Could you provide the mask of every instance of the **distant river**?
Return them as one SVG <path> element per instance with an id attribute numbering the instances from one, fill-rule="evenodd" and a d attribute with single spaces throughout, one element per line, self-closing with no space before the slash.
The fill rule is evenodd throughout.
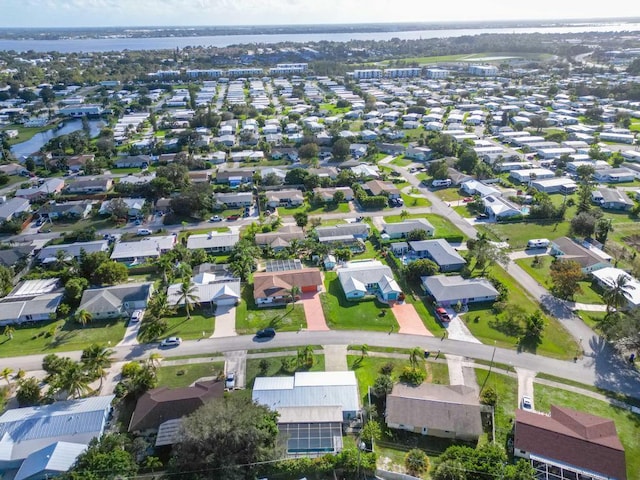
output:
<path id="1" fill-rule="evenodd" d="M 10 40 L 0 39 L 0 50 L 14 50 L 20 52 L 31 50 L 41 52 L 53 51 L 64 52 L 106 52 L 110 51 L 172 49 L 190 46 L 215 47 L 226 47 L 239 44 L 271 44 L 283 42 L 304 42 L 327 41 L 346 42 L 352 40 L 388 40 L 395 38 L 406 40 L 432 38 L 442 38 L 491 33 L 509 34 L 538 33 L 626 32 L 640 32 L 640 23 L 616 23 L 614 24 L 584 24 L 565 26 L 470 29 L 441 29 L 406 31 L 341 33 L 261 34 L 206 36 L 192 37 L 120 38 L 41 40 Z"/>
<path id="2" fill-rule="evenodd" d="M 64 126 L 61 128 L 55 128 L 36 134 L 30 139 L 12 146 L 11 150 L 15 157 L 20 159 L 40 150 L 41 147 L 52 138 L 71 133 L 82 129 L 82 120 L 78 119 L 70 119 L 64 121 Z M 97 137 L 101 129 L 106 124 L 101 120 L 89 120 L 90 134 L 92 138 Z"/>

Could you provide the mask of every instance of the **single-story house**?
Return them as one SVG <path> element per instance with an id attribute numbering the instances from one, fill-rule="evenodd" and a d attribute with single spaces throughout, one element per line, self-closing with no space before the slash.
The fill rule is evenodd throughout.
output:
<path id="1" fill-rule="evenodd" d="M 188 175 L 189 180 L 192 184 L 197 183 L 209 183 L 210 181 L 211 173 L 208 171 L 189 171 L 187 175 Z"/>
<path id="2" fill-rule="evenodd" d="M 411 231 L 424 231 L 429 236 L 433 236 L 435 233 L 435 228 L 426 219 L 420 218 L 414 219 L 406 219 L 401 222 L 393 223 L 382 222 L 383 229 L 382 233 L 388 235 L 388 237 L 392 239 L 405 238 Z"/>
<path id="3" fill-rule="evenodd" d="M 78 310 L 85 310 L 92 314 L 92 319 L 97 320 L 119 318 L 137 309 L 145 309 L 148 301 L 153 292 L 153 282 L 142 282 L 140 283 L 130 283 L 100 288 L 91 288 L 84 291 L 81 300 Z"/>
<path id="4" fill-rule="evenodd" d="M 530 186 L 541 192 L 550 193 L 554 193 L 571 194 L 577 190 L 577 184 L 572 179 L 565 177 L 557 177 L 548 179 L 534 180 L 530 182 Z"/>
<path id="5" fill-rule="evenodd" d="M 337 406 L 341 408 L 343 422 L 355 418 L 360 410 L 360 398 L 357 380 L 353 371 L 334 371 L 330 372 L 296 372 L 293 377 L 256 377 L 252 392 L 253 402 L 267 406 L 277 411 L 281 408 L 294 407 L 332 407 Z"/>
<path id="6" fill-rule="evenodd" d="M 568 237 L 561 237 L 552 241 L 550 249 L 550 254 L 560 260 L 573 260 L 577 262 L 581 265 L 582 271 L 586 274 L 602 268 L 611 266 L 612 257 L 600 249 L 586 242 L 581 244 Z"/>
<path id="7" fill-rule="evenodd" d="M 485 213 L 492 219 L 498 220 L 502 218 L 507 218 L 519 215 L 523 215 L 523 212 L 519 206 L 512 202 L 500 196 L 488 195 L 482 199 L 485 209 Z"/>
<path id="8" fill-rule="evenodd" d="M 431 260 L 437 264 L 441 272 L 449 272 L 461 270 L 467 263 L 465 259 L 444 239 L 434 239 L 430 240 L 412 241 L 408 242 L 409 250 L 408 256 L 412 259 L 427 259 Z"/>
<path id="9" fill-rule="evenodd" d="M 99 241 L 79 242 L 75 242 L 71 244 L 64 244 L 54 245 L 42 248 L 36 257 L 39 262 L 44 264 L 57 261 L 57 256 L 59 251 L 63 251 L 65 254 L 65 259 L 79 258 L 82 251 L 88 254 L 101 251 L 104 252 L 109 252 L 109 244 L 107 240 L 97 240 Z"/>
<path id="10" fill-rule="evenodd" d="M 0 249 L 0 265 L 7 267 L 14 267 L 18 264 L 29 260 L 33 254 L 36 248 L 32 245 L 20 245 L 4 249 Z"/>
<path id="11" fill-rule="evenodd" d="M 605 209 L 622 210 L 629 210 L 634 207 L 634 203 L 628 196 L 626 192 L 615 188 L 600 187 L 594 190 L 591 195 L 592 201 Z"/>
<path id="12" fill-rule="evenodd" d="M 115 160 L 114 165 L 117 168 L 147 168 L 151 164 L 152 160 L 149 155 L 133 155 L 131 156 L 120 156 Z"/>
<path id="13" fill-rule="evenodd" d="M 157 258 L 162 254 L 172 250 L 176 243 L 177 235 L 167 235 L 165 236 L 156 236 L 144 238 L 140 241 L 124 242 L 116 242 L 114 246 L 113 251 L 110 257 L 113 260 L 124 263 L 134 265 L 142 263 L 148 260 Z"/>
<path id="14" fill-rule="evenodd" d="M 267 199 L 266 203 L 268 207 L 275 208 L 279 206 L 300 206 L 304 201 L 304 195 L 302 191 L 295 189 L 285 189 L 283 190 L 265 191 L 266 199 Z"/>
<path id="15" fill-rule="evenodd" d="M 142 211 L 146 201 L 144 198 L 121 198 L 122 201 L 127 205 L 128 209 L 128 214 L 129 218 L 138 217 L 142 215 Z M 110 204 L 111 200 L 105 200 L 101 205 L 99 212 L 100 215 L 111 215 Z"/>
<path id="16" fill-rule="evenodd" d="M 180 419 L 192 413 L 209 401 L 220 398 L 224 395 L 224 382 L 217 380 L 210 380 L 201 382 L 196 382 L 193 386 L 178 388 L 157 387 L 144 393 L 138 400 L 128 427 L 128 431 L 143 434 L 157 432 L 161 425 L 170 420 Z"/>
<path id="17" fill-rule="evenodd" d="M 346 247 L 361 250 L 363 247 L 363 242 L 369 235 L 370 226 L 365 222 L 355 222 L 322 227 L 316 227 L 315 231 L 318 236 L 319 243 L 329 244 L 338 247 Z"/>
<path id="18" fill-rule="evenodd" d="M 219 192 L 214 194 L 214 198 L 215 204 L 220 205 L 225 205 L 230 208 L 234 208 L 250 206 L 253 204 L 253 192 Z"/>
<path id="19" fill-rule="evenodd" d="M 61 193 L 65 185 L 65 181 L 59 178 L 52 178 L 43 182 L 41 185 L 28 188 L 20 188 L 16 190 L 15 197 L 25 198 L 32 201 L 35 200 L 39 200 Z"/>
<path id="20" fill-rule="evenodd" d="M 500 196 L 502 195 L 501 191 L 491 186 L 474 179 L 473 179 L 462 182 L 460 185 L 461 190 L 468 195 L 478 195 L 482 197 L 490 196 Z"/>
<path id="21" fill-rule="evenodd" d="M 509 173 L 509 176 L 515 180 L 521 183 L 528 183 L 533 180 L 537 180 L 551 178 L 555 178 L 555 173 L 551 170 L 546 169 L 542 168 L 534 168 L 532 169 L 514 170 Z"/>
<path id="22" fill-rule="evenodd" d="M 224 305 L 235 305 L 239 303 L 241 297 L 240 284 L 240 279 L 229 275 L 224 271 L 222 272 L 205 272 L 196 274 L 193 278 L 194 289 L 193 294 L 196 298 L 199 304 L 208 304 L 217 306 Z M 181 287 L 181 283 L 177 283 L 169 286 L 167 292 L 167 300 L 170 305 L 184 305 L 184 301 L 181 297 L 180 291 Z"/>
<path id="23" fill-rule="evenodd" d="M 316 187 L 313 191 L 315 197 L 321 199 L 325 203 L 329 202 L 333 202 L 334 198 L 336 192 L 342 192 L 344 195 L 344 201 L 352 201 L 354 197 L 353 190 L 349 187 Z"/>
<path id="24" fill-rule="evenodd" d="M 254 273 L 253 293 L 255 302 L 259 307 L 277 305 L 286 303 L 290 300 L 292 287 L 297 287 L 301 293 L 321 291 L 323 286 L 322 275 L 319 269 L 315 268 L 302 268 L 304 269 L 269 272 L 262 272 Z"/>
<path id="25" fill-rule="evenodd" d="M 265 233 L 257 233 L 255 236 L 255 244 L 261 247 L 269 246 L 276 251 L 281 250 L 291 245 L 291 241 L 296 240 L 301 241 L 305 239 L 305 234 L 303 229 L 295 225 L 288 225 L 280 228 L 278 231 Z"/>
<path id="26" fill-rule="evenodd" d="M 72 194 L 82 194 L 103 193 L 109 191 L 113 186 L 113 181 L 111 178 L 107 178 L 97 177 L 99 178 L 79 179 L 69 184 L 65 189 L 66 192 Z"/>
<path id="27" fill-rule="evenodd" d="M 556 478 L 571 479 L 580 478 L 618 480 L 627 480 L 625 449 L 619 439 L 613 420 L 568 408 L 551 405 L 550 414 L 546 415 L 520 409 L 516 410 L 514 430 L 514 457 L 529 460 L 536 472 L 537 478 Z"/>
<path id="28" fill-rule="evenodd" d="M 0 222 L 9 221 L 13 219 L 17 215 L 23 212 L 28 212 L 30 208 L 30 203 L 28 199 L 24 198 L 15 197 L 0 203 Z"/>
<path id="29" fill-rule="evenodd" d="M 380 178 L 379 168 L 375 165 L 370 165 L 362 163 L 353 166 L 347 167 L 358 177 L 365 178 Z M 339 168 L 348 168 L 344 167 L 342 163 Z"/>
<path id="30" fill-rule="evenodd" d="M 630 309 L 637 308 L 640 304 L 640 281 L 621 269 L 612 267 L 605 267 L 591 272 L 591 275 L 602 289 L 608 290 L 615 287 L 619 278 L 623 277 L 627 279 L 623 293 L 628 303 L 627 307 Z"/>
<path id="31" fill-rule="evenodd" d="M 483 408 L 479 403 L 477 393 L 474 388 L 463 385 L 442 385 L 427 383 L 416 386 L 397 383 L 390 394 L 386 398 L 385 421 L 388 427 L 431 436 L 468 441 L 476 441 L 483 432 L 481 415 Z"/>
<path id="32" fill-rule="evenodd" d="M 371 195 L 377 196 L 380 195 L 384 195 L 391 199 L 400 198 L 401 194 L 400 190 L 396 187 L 393 183 L 384 181 L 376 180 L 372 180 L 363 184 L 364 190 Z"/>
<path id="33" fill-rule="evenodd" d="M 96 396 L 78 400 L 60 401 L 47 405 L 10 409 L 0 416 L 0 470 L 14 479 L 27 480 L 48 478 L 65 472 L 71 467 L 80 453 L 85 450 L 92 440 L 101 436 L 107 427 L 111 418 L 114 395 Z"/>
<path id="34" fill-rule="evenodd" d="M 40 217 L 53 220 L 61 218 L 84 219 L 89 215 L 92 209 L 93 203 L 92 201 L 84 200 L 78 201 L 70 201 L 62 203 L 46 203 L 37 212 Z"/>
<path id="35" fill-rule="evenodd" d="M 235 245 L 239 240 L 239 234 L 236 232 L 223 232 L 213 231 L 207 234 L 194 234 L 189 236 L 187 240 L 187 250 L 203 249 L 209 253 L 213 253 L 228 252 L 232 250 Z"/>
<path id="36" fill-rule="evenodd" d="M 346 298 L 350 300 L 359 299 L 369 295 L 374 295 L 384 302 L 396 301 L 402 292 L 393 275 L 393 273 L 389 267 L 376 260 L 366 260 L 368 261 L 350 262 L 345 266 L 341 267 L 337 270 L 338 279 Z"/>
<path id="37" fill-rule="evenodd" d="M 439 306 L 445 306 L 454 305 L 459 302 L 464 305 L 469 303 L 484 302 L 494 302 L 500 294 L 491 283 L 491 282 L 483 278 L 465 279 L 458 275 L 449 276 L 442 275 L 421 277 L 421 284 L 426 294 L 431 296 Z"/>
<path id="38" fill-rule="evenodd" d="M 403 156 L 407 159 L 424 162 L 430 159 L 432 155 L 432 150 L 427 147 L 419 147 L 408 146 Z"/>
<path id="39" fill-rule="evenodd" d="M 9 298 L 5 297 L 0 303 L 0 326 L 11 324 L 20 324 L 26 322 L 45 321 L 50 319 L 52 315 L 55 315 L 58 307 L 62 301 L 63 297 L 63 293 L 48 293 L 40 295 L 27 297 L 15 297 Z"/>
<path id="40" fill-rule="evenodd" d="M 627 168 L 623 167 L 617 168 L 607 168 L 609 169 L 596 170 L 594 174 L 594 179 L 599 182 L 606 183 L 612 183 L 633 182 L 635 178 L 635 175 L 633 171 Z"/>
<path id="41" fill-rule="evenodd" d="M 236 169 L 232 170 L 222 170 L 217 172 L 215 179 L 216 183 L 221 184 L 228 184 L 232 186 L 232 187 L 237 186 L 243 183 L 250 183 L 253 181 L 253 177 L 254 171 L 251 169 Z"/>

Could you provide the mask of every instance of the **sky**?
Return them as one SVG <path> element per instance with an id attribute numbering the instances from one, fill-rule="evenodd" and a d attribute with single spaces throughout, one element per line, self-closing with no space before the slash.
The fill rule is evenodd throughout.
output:
<path id="1" fill-rule="evenodd" d="M 257 25 L 390 22 L 420 22 L 493 20 L 640 17 L 640 2 L 632 0 L 585 1 L 561 0 L 512 1 L 508 0 L 456 0 L 452 2 L 433 0 L 0 0 L 0 27 L 85 27 L 118 26 Z"/>

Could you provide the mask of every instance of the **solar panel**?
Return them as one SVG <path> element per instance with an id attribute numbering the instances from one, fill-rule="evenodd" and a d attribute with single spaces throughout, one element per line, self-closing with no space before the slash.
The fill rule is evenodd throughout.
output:
<path id="1" fill-rule="evenodd" d="M 266 272 L 276 272 L 294 270 L 299 270 L 303 268 L 302 262 L 298 259 L 284 259 L 280 260 L 273 260 L 267 261 L 266 266 Z"/>

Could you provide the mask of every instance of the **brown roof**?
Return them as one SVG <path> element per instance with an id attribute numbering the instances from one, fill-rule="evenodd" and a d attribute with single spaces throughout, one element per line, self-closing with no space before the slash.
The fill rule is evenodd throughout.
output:
<path id="1" fill-rule="evenodd" d="M 566 408 L 552 405 L 550 416 L 517 409 L 516 416 L 514 447 L 520 450 L 602 474 L 618 480 L 626 480 L 626 469 L 624 449 L 617 435 L 615 425 L 612 420 Z"/>
<path id="2" fill-rule="evenodd" d="M 431 429 L 455 432 L 458 436 L 467 437 L 479 437 L 482 433 L 481 409 L 476 391 L 472 388 L 464 385 L 441 385 L 425 383 L 416 387 L 403 384 L 395 384 L 391 393 L 387 395 L 386 414 L 386 420 L 388 424 L 398 424 L 416 427 L 426 427 Z"/>
<path id="3" fill-rule="evenodd" d="M 255 244 L 260 245 L 272 244 L 277 239 L 288 241 L 296 239 L 302 240 L 306 237 L 302 228 L 294 225 L 289 226 L 285 226 L 275 232 L 259 233 L 255 235 Z"/>
<path id="4" fill-rule="evenodd" d="M 394 183 L 377 180 L 372 180 L 364 183 L 364 188 L 369 190 L 374 195 L 380 195 L 384 193 L 395 194 L 400 195 L 400 190 L 392 184 Z"/>
<path id="5" fill-rule="evenodd" d="M 183 417 L 192 413 L 211 399 L 222 397 L 224 392 L 224 382 L 216 380 L 197 382 L 195 386 L 175 389 L 170 389 L 166 387 L 160 387 L 146 392 L 138 401 L 129 426 L 129 432 L 158 428 L 165 421 Z"/>
<path id="6" fill-rule="evenodd" d="M 583 269 L 602 263 L 606 263 L 607 261 L 595 253 L 579 244 L 567 237 L 561 237 L 552 241 L 553 243 L 563 254 L 558 258 L 565 260 L 573 260 L 579 263 Z"/>
<path id="7" fill-rule="evenodd" d="M 315 286 L 322 285 L 322 278 L 320 270 L 316 268 L 305 268 L 305 269 L 276 272 L 262 272 L 254 274 L 254 299 L 286 295 L 288 290 L 295 286 L 301 289 L 307 286 Z"/>

